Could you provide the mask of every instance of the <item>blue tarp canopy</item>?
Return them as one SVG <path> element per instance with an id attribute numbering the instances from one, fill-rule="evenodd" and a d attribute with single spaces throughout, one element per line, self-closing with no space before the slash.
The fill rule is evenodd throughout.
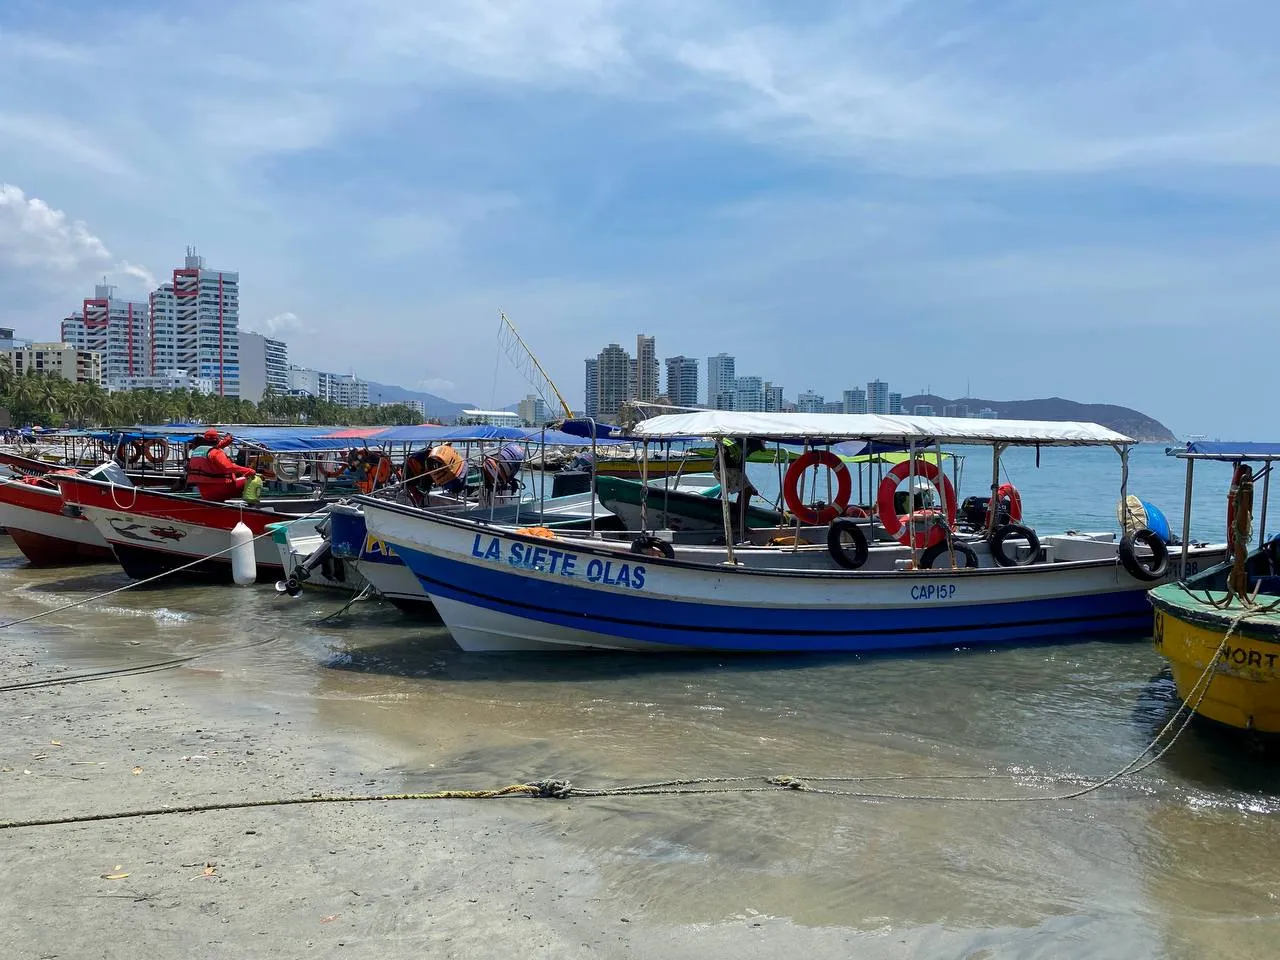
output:
<path id="1" fill-rule="evenodd" d="M 1192 441 L 1186 444 L 1185 448 L 1168 448 L 1166 452 L 1170 455 L 1182 458 L 1207 459 L 1226 461 L 1239 461 L 1243 460 L 1260 461 L 1280 460 L 1280 444 L 1274 443 L 1249 442 Z"/>
<path id="2" fill-rule="evenodd" d="M 115 433 L 101 431 L 91 435 L 109 440 L 116 440 L 123 434 L 127 439 L 165 437 L 172 442 L 189 442 L 199 439 L 210 426 L 222 433 L 232 435 L 237 441 L 272 452 L 321 452 L 366 447 L 376 448 L 391 445 L 425 446 L 445 442 L 518 442 L 528 444 L 545 444 L 553 446 L 590 446 L 590 440 L 551 429 L 502 427 L 483 425 L 449 427 L 437 425 L 384 426 L 375 427 L 221 425 L 174 425 L 138 427 Z M 597 441 L 601 446 L 619 441 Z"/>

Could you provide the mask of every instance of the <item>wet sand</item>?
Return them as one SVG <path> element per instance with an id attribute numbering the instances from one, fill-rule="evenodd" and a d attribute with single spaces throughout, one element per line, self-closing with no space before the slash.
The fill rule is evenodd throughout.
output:
<path id="1" fill-rule="evenodd" d="M 1193 731 L 1158 765 L 1113 790 L 1078 800 L 1037 804 L 874 803 L 792 794 L 553 800 L 424 801 L 261 808 L 0 831 L 0 957 L 470 957 L 474 956 L 811 957 L 1271 957 L 1280 922 L 1276 768 Z M 908 658 L 479 658 L 452 651 L 439 627 L 412 623 L 375 604 L 360 604 L 339 622 L 322 621 L 344 597 L 308 594 L 294 602 L 261 588 L 177 587 L 135 590 L 0 633 L 0 685 L 134 666 L 192 654 L 199 659 L 162 672 L 0 693 L 0 820 L 320 793 L 393 793 L 490 787 L 555 775 L 589 786 L 686 776 L 753 773 L 1103 773 L 1123 765 L 1167 718 L 1171 695 L 1148 644 L 1086 644 L 1013 651 L 945 651 Z M 0 544 L 1 617 L 24 616 L 125 583 L 117 568 L 34 572 Z M 1008 781 L 971 788 L 1006 793 Z"/>

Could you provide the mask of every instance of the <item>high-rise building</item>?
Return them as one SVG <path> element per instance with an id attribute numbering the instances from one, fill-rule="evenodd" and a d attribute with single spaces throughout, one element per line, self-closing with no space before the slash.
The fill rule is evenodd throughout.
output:
<path id="1" fill-rule="evenodd" d="M 916 404 L 913 408 L 913 416 L 931 417 L 935 416 L 935 409 L 932 405 L 926 404 Z"/>
<path id="2" fill-rule="evenodd" d="M 528 395 L 517 405 L 517 412 L 520 419 L 525 426 L 534 427 L 541 427 L 551 420 L 550 410 L 547 403 L 540 397 L 535 395 Z"/>
<path id="3" fill-rule="evenodd" d="M 18 377 L 30 371 L 54 375 L 75 383 L 103 384 L 101 356 L 97 351 L 78 350 L 69 343 L 61 342 L 38 343 L 17 346 L 6 351 L 13 374 Z"/>
<path id="4" fill-rule="evenodd" d="M 424 402 L 420 399 L 406 399 L 397 401 L 382 401 L 377 405 L 381 407 L 407 407 L 414 411 L 420 417 L 425 418 L 426 415 Z"/>
<path id="5" fill-rule="evenodd" d="M 707 406 L 713 409 L 733 409 L 733 402 L 736 390 L 735 358 L 727 353 L 721 353 L 707 358 Z"/>
<path id="6" fill-rule="evenodd" d="M 639 334 L 637 337 L 636 374 L 633 397 L 639 401 L 654 402 L 659 394 L 660 365 L 656 353 L 656 337 Z"/>
<path id="7" fill-rule="evenodd" d="M 866 389 L 868 413 L 885 415 L 889 414 L 889 396 L 888 383 L 878 380 L 869 381 Z"/>
<path id="8" fill-rule="evenodd" d="M 313 396 L 346 407 L 360 407 L 369 405 L 369 392 L 368 383 L 350 374 L 343 375 L 291 365 L 289 369 L 289 393 Z"/>
<path id="9" fill-rule="evenodd" d="M 732 409 L 747 412 L 762 412 L 764 408 L 764 397 L 763 382 L 760 377 L 753 376 L 737 377 L 735 383 L 734 404 Z"/>
<path id="10" fill-rule="evenodd" d="M 159 370 L 184 369 L 194 377 L 213 379 L 218 395 L 236 397 L 240 396 L 238 273 L 206 269 L 204 258 L 188 247 L 184 267 L 173 271 L 172 281 L 163 285 L 151 295 L 149 306 L 152 349 L 151 368 Z"/>
<path id="11" fill-rule="evenodd" d="M 823 396 L 812 391 L 807 391 L 798 395 L 796 401 L 796 408 L 798 412 L 807 413 L 818 413 L 823 412 L 825 402 Z"/>
<path id="12" fill-rule="evenodd" d="M 21 347 L 29 346 L 32 342 L 28 339 L 20 338 L 15 337 L 15 331 L 11 328 L 0 328 L 0 351 L 6 351 Z"/>
<path id="13" fill-rule="evenodd" d="M 585 359 L 584 415 L 589 418 L 596 418 L 598 414 L 599 390 L 598 365 L 598 359 L 594 357 Z"/>
<path id="14" fill-rule="evenodd" d="M 858 388 L 843 391 L 843 412 L 847 414 L 865 414 L 869 412 L 867 391 Z"/>
<path id="15" fill-rule="evenodd" d="M 968 404 L 958 403 L 944 405 L 943 410 L 943 416 L 951 418 L 968 418 L 969 414 L 969 409 Z"/>
<path id="16" fill-rule="evenodd" d="M 81 312 L 67 317 L 61 322 L 61 340 L 82 351 L 98 352 L 101 357 L 104 379 L 109 386 L 126 377 L 141 377 L 151 374 L 149 335 L 149 307 L 147 302 L 123 300 L 117 297 L 115 287 L 104 282 L 95 286 L 94 297 L 83 300 Z"/>
<path id="17" fill-rule="evenodd" d="M 891 415 L 900 415 L 903 413 L 902 404 L 902 394 L 892 392 L 888 394 L 888 413 Z"/>
<path id="18" fill-rule="evenodd" d="M 286 394 L 289 389 L 289 369 L 286 343 L 254 332 L 243 331 L 238 334 L 240 372 L 240 397 L 256 403 L 260 401 L 268 389 L 277 394 Z"/>
<path id="19" fill-rule="evenodd" d="M 607 345 L 597 357 L 598 396 L 596 417 L 608 420 L 616 417 L 626 401 L 631 398 L 631 356 L 617 343 Z"/>
<path id="20" fill-rule="evenodd" d="M 681 356 L 666 359 L 666 392 L 669 402 L 675 407 L 696 407 L 698 403 L 698 363 L 697 359 Z"/>
<path id="21" fill-rule="evenodd" d="M 766 381 L 763 386 L 764 402 L 764 412 L 780 412 L 783 408 L 783 390 L 782 386 L 773 384 L 772 382 Z"/>

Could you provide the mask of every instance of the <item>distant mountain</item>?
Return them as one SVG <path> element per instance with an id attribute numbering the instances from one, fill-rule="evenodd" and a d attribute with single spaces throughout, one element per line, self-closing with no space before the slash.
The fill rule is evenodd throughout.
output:
<path id="1" fill-rule="evenodd" d="M 1122 406 L 1106 404 L 1086 404 L 1057 397 L 1022 401 L 1000 401 L 971 398 L 952 400 L 932 395 L 916 395 L 902 398 L 903 412 L 909 415 L 917 404 L 927 404 L 933 407 L 937 415 L 942 415 L 944 407 L 953 403 L 967 405 L 971 417 L 984 408 L 994 409 L 1001 418 L 1055 421 L 1073 421 L 1094 422 L 1140 441 L 1163 442 L 1176 440 L 1171 431 L 1160 422 L 1138 411 Z"/>
<path id="2" fill-rule="evenodd" d="M 411 390 L 398 386 L 368 381 L 370 403 L 392 403 L 410 400 L 422 400 L 426 416 L 440 419 L 443 423 L 453 421 L 466 409 L 474 409 L 474 404 L 453 402 L 429 393 Z"/>

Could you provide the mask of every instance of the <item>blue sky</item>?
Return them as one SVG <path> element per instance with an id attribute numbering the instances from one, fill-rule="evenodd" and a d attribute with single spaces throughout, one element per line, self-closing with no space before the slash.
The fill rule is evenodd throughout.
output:
<path id="1" fill-rule="evenodd" d="M 529 390 L 497 349 L 497 309 L 508 312 L 575 406 L 581 402 L 583 358 L 613 340 L 633 347 L 637 331 L 657 335 L 659 355 L 735 352 L 739 370 L 830 395 L 879 375 L 902 389 L 1014 399 L 1053 395 L 1136 406 L 1183 432 L 1271 436 L 1280 294 L 1280 60 L 1273 52 L 1280 7 L 1260 0 L 1209 4 L 1180 0 L 856 0 L 765 4 L 748 0 L 490 0 L 414 3 L 403 0 L 233 0 L 200 6 L 156 0 L 4 0 L 0 23 L 0 324 L 45 337 L 102 275 L 139 296 L 195 242 L 212 267 L 241 271 L 242 326 L 281 332 L 295 361 L 485 404 L 511 402 Z"/>

